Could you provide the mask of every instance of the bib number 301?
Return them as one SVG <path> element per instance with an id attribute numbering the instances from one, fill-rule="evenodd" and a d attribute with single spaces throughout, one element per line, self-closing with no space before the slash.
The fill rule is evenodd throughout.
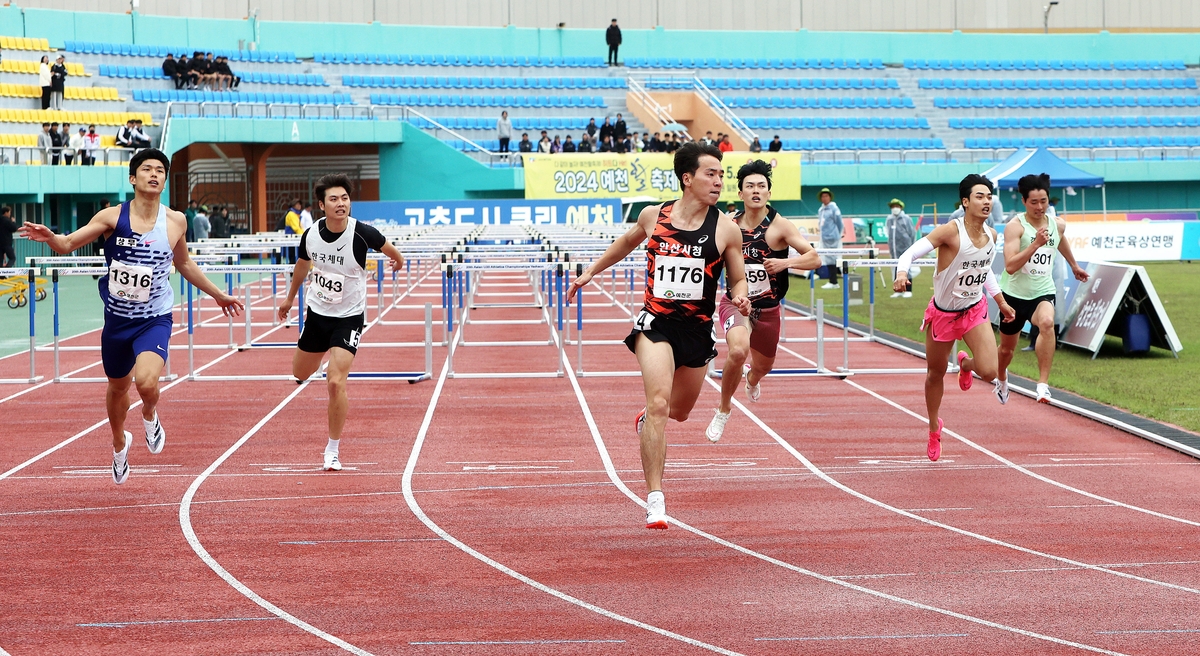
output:
<path id="1" fill-rule="evenodd" d="M 144 303 L 149 301 L 153 277 L 153 270 L 149 267 L 126 264 L 114 259 L 109 266 L 109 282 L 108 287 L 110 295 L 123 300 Z"/>
<path id="2" fill-rule="evenodd" d="M 1051 269 L 1054 257 L 1054 248 L 1048 246 L 1044 246 L 1037 249 L 1027 262 L 1022 268 L 1023 272 L 1031 276 L 1046 276 L 1051 274 Z"/>
<path id="3" fill-rule="evenodd" d="M 705 263 L 703 259 L 661 256 L 656 258 L 656 266 L 654 272 L 653 289 L 654 297 L 669 300 L 698 300 L 703 298 L 705 276 L 704 271 Z"/>

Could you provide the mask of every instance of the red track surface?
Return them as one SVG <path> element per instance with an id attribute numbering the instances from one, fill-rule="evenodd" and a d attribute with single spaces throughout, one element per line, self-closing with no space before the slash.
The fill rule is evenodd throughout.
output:
<path id="1" fill-rule="evenodd" d="M 1017 395 L 1002 408 L 983 385 L 961 394 L 948 376 L 942 461 L 924 459 L 924 403 L 918 375 L 766 379 L 761 402 L 736 411 L 718 445 L 702 437 L 719 392 L 706 386 L 689 422 L 668 425 L 667 509 L 675 521 L 667 532 L 646 531 L 634 499 L 645 494 L 632 418 L 645 402 L 638 378 L 446 378 L 439 346 L 431 382 L 353 381 L 341 473 L 318 471 L 325 435 L 325 391 L 320 383 L 181 381 L 164 388 L 160 409 L 169 445 L 156 457 L 132 445 L 130 481 L 112 485 L 102 383 L 0 386 L 0 408 L 13 437 L 0 457 L 0 648 L 11 654 L 171 653 L 388 654 L 702 653 L 711 649 L 747 654 L 1047 654 L 1097 649 L 1132 654 L 1200 653 L 1200 517 L 1193 500 L 1200 478 L 1196 460 Z M 547 372 L 557 369 L 557 346 L 459 346 L 453 359 L 456 373 Z M 256 349 L 246 352 L 196 351 L 205 374 L 289 373 L 289 349 Z M 422 349 L 365 348 L 356 362 L 356 371 L 420 370 Z M 549 340 L 546 325 L 468 325 L 466 341 Z M 852 366 L 919 367 L 922 361 L 876 344 L 851 344 Z M 587 371 L 636 369 L 625 346 L 585 346 Z M 422 340 L 423 326 L 374 325 L 363 343 Z M 781 349 L 777 367 L 809 367 L 815 349 L 810 342 Z M 480 308 L 474 320 L 538 318 L 535 310 Z M 627 323 L 589 324 L 586 339 L 623 338 Z M 95 352 L 70 352 L 63 356 L 64 372 L 96 362 Z M 294 341 L 296 330 L 260 327 L 256 340 Z M 0 360 L 0 377 L 23 375 L 29 365 L 19 357 Z M 587 306 L 587 318 L 621 317 L 621 307 Z M 228 328 L 204 328 L 197 343 L 227 341 Z M 812 335 L 814 324 L 796 319 L 788 324 L 788 336 Z M 420 320 L 421 309 L 396 308 L 385 319 Z M 174 371 L 186 367 L 186 352 L 175 352 Z M 438 293 L 433 277 L 415 292 Z M 438 298 L 412 296 L 402 302 L 417 305 Z M 96 343 L 94 333 L 66 343 Z M 588 304 L 608 300 L 590 289 Z M 490 273 L 484 283 L 513 282 Z M 575 345 L 564 349 L 574 369 Z M 840 360 L 840 342 L 826 356 Z"/>

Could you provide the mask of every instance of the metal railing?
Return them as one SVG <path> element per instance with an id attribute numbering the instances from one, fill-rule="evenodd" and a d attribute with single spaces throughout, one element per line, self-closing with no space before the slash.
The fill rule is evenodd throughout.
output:
<path id="1" fill-rule="evenodd" d="M 70 165 L 65 162 L 64 151 L 75 151 L 80 150 L 65 147 L 51 148 L 32 146 L 0 146 L 0 165 L 30 165 L 87 166 L 91 165 L 102 166 L 127 163 L 138 149 L 118 147 L 108 147 L 96 150 L 83 151 L 84 155 L 74 152 Z M 83 156 L 94 157 L 95 161 L 88 164 L 84 163 Z M 55 157 L 59 158 L 57 164 L 54 163 Z"/>
<path id="2" fill-rule="evenodd" d="M 665 125 L 676 122 L 667 109 L 650 95 L 642 81 L 631 75 L 627 81 L 629 91 L 634 97 L 661 125 Z M 682 132 L 688 139 L 692 138 L 686 130 Z"/>
<path id="3" fill-rule="evenodd" d="M 511 164 L 520 162 L 520 157 L 518 153 L 504 153 L 491 151 L 458 131 L 447 127 L 433 118 L 408 106 L 382 106 L 372 105 L 370 115 L 373 120 L 391 120 L 410 121 L 414 117 L 421 119 L 428 127 L 424 125 L 420 126 L 422 130 L 428 132 L 432 131 L 432 136 L 440 140 L 444 140 L 440 133 L 444 133 L 451 138 L 461 141 L 471 147 L 460 151 L 483 163 L 493 166 L 500 164 Z"/>
<path id="4" fill-rule="evenodd" d="M 725 122 L 732 127 L 735 133 L 750 145 L 759 136 L 751 130 L 745 122 L 733 111 L 697 77 L 693 77 L 693 88 L 720 117 Z"/>
<path id="5" fill-rule="evenodd" d="M 373 118 L 372 106 L 348 105 L 330 105 L 283 103 L 253 103 L 208 101 L 198 102 L 174 101 L 168 104 L 167 117 L 186 118 L 285 119 L 304 119 L 369 120 Z"/>

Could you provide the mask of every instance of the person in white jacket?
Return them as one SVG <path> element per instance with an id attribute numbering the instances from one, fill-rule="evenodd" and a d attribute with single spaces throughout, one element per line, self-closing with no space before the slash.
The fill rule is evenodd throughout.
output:
<path id="1" fill-rule="evenodd" d="M 52 77 L 48 55 L 43 55 L 39 64 L 39 85 L 41 88 L 41 110 L 48 110 L 50 106 L 52 87 Z"/>
<path id="2" fill-rule="evenodd" d="M 86 148 L 85 129 L 81 127 L 76 134 L 70 135 L 69 144 L 71 151 L 75 156 L 74 164 L 81 165 L 87 159 Z"/>

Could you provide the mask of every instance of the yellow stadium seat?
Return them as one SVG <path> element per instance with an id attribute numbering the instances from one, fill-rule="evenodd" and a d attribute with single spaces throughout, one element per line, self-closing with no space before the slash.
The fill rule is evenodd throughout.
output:
<path id="1" fill-rule="evenodd" d="M 33 50 L 32 39 L 25 37 L 20 37 L 18 40 L 18 49 L 25 50 Z"/>
<path id="2" fill-rule="evenodd" d="M 50 47 L 47 38 L 42 38 L 38 40 L 38 45 L 40 50 L 45 51 L 50 51 Z"/>
<path id="3" fill-rule="evenodd" d="M 0 36 L 0 48 L 9 49 L 14 49 L 12 38 L 7 36 Z"/>
<path id="4" fill-rule="evenodd" d="M 115 135 L 101 135 L 101 147 L 116 147 L 116 139 Z"/>

